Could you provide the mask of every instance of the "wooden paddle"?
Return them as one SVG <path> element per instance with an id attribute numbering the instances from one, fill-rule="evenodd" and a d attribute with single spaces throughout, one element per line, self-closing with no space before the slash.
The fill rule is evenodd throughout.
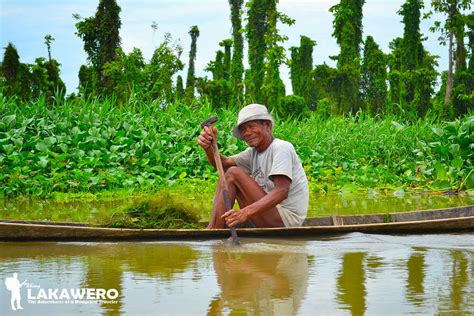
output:
<path id="1" fill-rule="evenodd" d="M 213 153 L 214 158 L 219 177 L 223 184 L 223 190 L 222 190 L 226 211 L 231 210 L 233 206 L 231 203 L 227 183 L 225 176 L 219 151 L 217 143 L 215 140 L 215 134 L 211 143 L 211 149 Z M 235 227 L 230 227 L 231 236 L 230 240 L 232 244 L 239 245 L 240 243 Z M 212 124 L 216 122 L 218 119 L 217 117 L 213 117 L 201 123 L 201 127 L 206 126 L 210 128 L 213 133 Z"/>

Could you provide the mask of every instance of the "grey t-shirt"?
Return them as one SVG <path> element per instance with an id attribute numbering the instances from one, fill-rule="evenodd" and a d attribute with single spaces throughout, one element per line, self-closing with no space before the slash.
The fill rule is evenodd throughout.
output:
<path id="1" fill-rule="evenodd" d="M 296 153 L 292 144 L 286 141 L 279 139 L 274 139 L 268 148 L 263 153 L 258 153 L 256 149 L 251 147 L 240 153 L 230 157 L 236 162 L 237 166 L 244 170 L 248 174 L 268 193 L 274 189 L 274 184 L 272 180 L 272 176 L 279 175 L 286 175 L 291 181 L 288 197 L 278 205 L 294 214 L 300 223 L 295 224 L 299 226 L 307 215 L 309 193 L 307 179 L 300 160 Z M 285 225 L 287 224 L 284 219 Z"/>

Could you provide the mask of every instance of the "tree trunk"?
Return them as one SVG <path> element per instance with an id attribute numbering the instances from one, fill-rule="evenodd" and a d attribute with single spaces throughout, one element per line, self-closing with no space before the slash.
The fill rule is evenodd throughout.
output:
<path id="1" fill-rule="evenodd" d="M 450 31 L 449 38 L 449 57 L 448 74 L 446 90 L 445 99 L 445 105 L 447 105 L 451 103 L 451 99 L 453 84 L 453 55 L 453 31 Z"/>

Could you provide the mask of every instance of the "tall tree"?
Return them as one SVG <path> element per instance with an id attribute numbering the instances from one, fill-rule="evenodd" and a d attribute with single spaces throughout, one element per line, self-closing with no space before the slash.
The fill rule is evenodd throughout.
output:
<path id="1" fill-rule="evenodd" d="M 432 0 L 431 5 L 435 12 L 438 12 L 446 15 L 446 19 L 442 26 L 440 21 L 435 21 L 435 26 L 430 30 L 435 31 L 440 31 L 441 33 L 439 40 L 442 45 L 446 45 L 446 41 L 448 41 L 448 65 L 447 82 L 444 102 L 447 105 L 452 102 L 452 93 L 454 77 L 454 68 L 456 69 L 456 73 L 460 73 L 466 69 L 466 54 L 464 44 L 464 38 L 465 34 L 464 29 L 464 23 L 462 11 L 470 9 L 471 5 L 471 0 Z M 454 46 L 456 40 L 456 48 Z"/>
<path id="2" fill-rule="evenodd" d="M 77 34 L 84 42 L 84 49 L 88 55 L 88 59 L 95 69 L 99 83 L 98 85 L 102 92 L 109 93 L 113 90 L 113 82 L 104 74 L 104 67 L 107 62 L 111 62 L 115 60 L 117 52 L 121 44 L 121 39 L 119 35 L 121 24 L 120 13 L 121 9 L 117 4 L 115 0 L 100 0 L 95 16 L 86 18 L 82 21 L 76 23 Z M 76 14 L 74 16 L 77 20 L 82 18 Z"/>
<path id="3" fill-rule="evenodd" d="M 59 97 L 62 99 L 66 92 L 66 87 L 64 83 L 60 77 L 60 68 L 59 70 L 60 64 L 56 60 L 52 58 L 51 51 L 51 44 L 55 39 L 49 34 L 45 36 L 45 43 L 47 47 L 48 55 L 47 72 L 49 85 L 48 83 L 48 94 L 51 98 L 50 101 L 54 101 L 53 97 Z"/>
<path id="4" fill-rule="evenodd" d="M 231 51 L 232 41 L 231 39 L 227 39 L 222 41 L 218 44 L 222 47 L 224 47 L 223 64 L 223 79 L 228 80 L 230 79 L 231 65 Z"/>
<path id="5" fill-rule="evenodd" d="M 363 14 L 362 10 L 365 0 L 341 0 L 340 3 L 330 8 L 330 10 L 334 15 L 333 27 L 334 27 L 333 37 L 335 37 L 337 42 L 340 47 L 340 54 L 336 57 L 337 63 L 338 77 L 335 83 L 339 91 L 338 106 L 340 112 L 355 112 L 361 109 L 360 82 L 360 48 L 362 41 L 362 20 Z"/>
<path id="6" fill-rule="evenodd" d="M 233 94 L 231 81 L 228 78 L 228 72 L 230 64 L 230 43 L 227 42 L 226 48 L 227 54 L 219 50 L 216 52 L 216 56 L 214 61 L 209 62 L 205 70 L 207 71 L 211 71 L 213 76 L 213 80 L 209 80 L 201 78 L 200 83 L 199 81 L 200 86 L 198 90 L 201 95 L 207 97 L 214 107 L 227 106 L 232 98 Z"/>
<path id="7" fill-rule="evenodd" d="M 367 36 L 364 47 L 363 58 L 361 69 L 361 88 L 364 99 L 368 108 L 372 113 L 377 114 L 382 112 L 386 103 L 387 95 L 387 75 L 385 57 L 384 53 L 382 52 L 372 36 Z"/>
<path id="8" fill-rule="evenodd" d="M 104 73 L 114 82 L 114 86 L 112 92 L 117 98 L 119 104 L 123 104 L 125 102 L 132 96 L 137 95 L 139 91 L 143 91 L 144 74 L 145 62 L 143 55 L 140 49 L 134 47 L 133 51 L 127 54 L 120 50 L 117 51 L 117 55 L 114 61 L 106 63 L 104 67 Z"/>
<path id="9" fill-rule="evenodd" d="M 47 47 L 48 55 L 48 59 L 50 62 L 52 58 L 51 55 L 51 43 L 55 40 L 53 36 L 52 38 L 52 35 L 48 34 L 45 37 L 45 43 Z"/>
<path id="10" fill-rule="evenodd" d="M 189 60 L 187 76 L 186 85 L 186 97 L 188 101 L 192 101 L 194 99 L 195 85 L 195 62 L 197 51 L 197 39 L 199 36 L 199 31 L 198 26 L 195 25 L 190 28 L 189 34 L 191 37 L 191 47 L 189 55 Z"/>
<path id="11" fill-rule="evenodd" d="M 85 96 L 89 96 L 96 95 L 98 92 L 97 85 L 98 81 L 96 78 L 97 74 L 93 67 L 94 66 L 81 65 L 78 75 L 79 83 L 78 90 L 80 95 Z"/>
<path id="12" fill-rule="evenodd" d="M 278 0 L 253 0 L 247 3 L 248 9 L 248 20 L 246 31 L 248 42 L 248 57 L 250 68 L 246 75 L 246 93 L 247 101 L 262 102 L 271 107 L 276 107 L 280 98 L 285 95 L 285 88 L 280 76 L 279 66 L 286 61 L 285 50 L 282 44 L 288 38 L 280 34 L 276 24 L 279 22 L 290 25 L 295 21 L 277 10 L 277 6 Z"/>
<path id="13" fill-rule="evenodd" d="M 401 105 L 403 104 L 401 90 L 401 76 L 402 70 L 401 70 L 403 43 L 402 45 L 403 40 L 400 36 L 390 42 L 389 47 L 391 50 L 387 57 L 387 61 L 389 69 L 388 77 L 389 85 L 389 107 L 388 111 L 393 113 L 398 112 L 400 115 Z"/>
<path id="14" fill-rule="evenodd" d="M 183 100 L 185 96 L 185 92 L 183 84 L 183 80 L 181 75 L 178 75 L 177 78 L 176 85 L 176 89 L 175 100 L 179 101 Z"/>
<path id="15" fill-rule="evenodd" d="M 286 62 L 286 56 L 284 47 L 281 45 L 289 38 L 279 33 L 277 26 L 278 22 L 289 25 L 293 25 L 295 21 L 277 10 L 277 6 L 278 0 L 269 0 L 266 4 L 266 9 L 267 23 L 265 37 L 266 47 L 265 56 L 265 62 L 264 66 L 265 74 L 264 82 L 262 88 L 264 103 L 270 108 L 279 106 L 281 98 L 285 96 L 285 86 L 280 76 L 280 72 L 279 68 L 282 63 Z"/>
<path id="16" fill-rule="evenodd" d="M 291 52 L 290 75 L 294 95 L 298 95 L 303 97 L 307 105 L 310 109 L 315 109 L 316 96 L 312 77 L 313 67 L 313 48 L 316 44 L 316 41 L 311 40 L 308 36 L 300 36 L 300 46 L 290 48 Z"/>
<path id="17" fill-rule="evenodd" d="M 420 23 L 421 11 L 424 6 L 422 0 L 407 0 L 402 6 L 398 13 L 402 18 L 404 26 L 404 32 L 402 42 L 402 49 L 401 70 L 402 74 L 401 87 L 401 106 L 410 113 L 422 116 L 426 113 L 430 105 L 431 95 L 433 92 L 433 85 L 437 75 L 434 69 L 435 61 L 424 48 L 422 42 L 422 35 L 420 31 Z"/>
<path id="18" fill-rule="evenodd" d="M 231 65 L 231 79 L 233 88 L 233 92 L 232 103 L 238 104 L 243 102 L 243 82 L 242 84 L 244 70 L 243 61 L 243 57 L 244 41 L 242 33 L 242 6 L 245 0 L 229 0 L 230 7 L 231 11 L 232 33 L 233 51 Z"/>
<path id="19" fill-rule="evenodd" d="M 15 46 L 10 42 L 5 49 L 3 60 L 1 66 L 2 74 L 5 79 L 4 90 L 4 94 L 7 96 L 13 96 L 18 93 L 18 85 L 21 66 L 18 52 Z"/>
<path id="20" fill-rule="evenodd" d="M 246 4 L 248 9 L 248 22 L 246 28 L 246 34 L 248 41 L 248 61 L 250 68 L 246 75 L 246 92 L 247 104 L 249 101 L 258 102 L 262 102 L 263 97 L 261 91 L 263 85 L 263 81 L 265 77 L 264 61 L 266 48 L 265 34 L 267 30 L 267 15 L 266 0 L 251 0 Z"/>
<path id="21" fill-rule="evenodd" d="M 184 64 L 179 60 L 183 50 L 179 43 L 173 43 L 171 34 L 165 33 L 164 40 L 155 50 L 149 64 L 146 67 L 145 73 L 147 89 L 149 91 L 149 95 L 153 99 L 161 98 L 168 103 L 172 101 L 173 97 L 173 77 L 176 73 L 184 68 Z"/>

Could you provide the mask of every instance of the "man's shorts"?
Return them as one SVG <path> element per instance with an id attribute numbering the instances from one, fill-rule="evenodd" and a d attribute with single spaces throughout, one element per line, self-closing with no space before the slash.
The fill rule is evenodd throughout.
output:
<path id="1" fill-rule="evenodd" d="M 277 205 L 276 207 L 285 226 L 286 227 L 300 227 L 303 223 L 305 219 L 305 217 L 299 215 L 295 213 L 295 212 L 280 205 Z"/>

